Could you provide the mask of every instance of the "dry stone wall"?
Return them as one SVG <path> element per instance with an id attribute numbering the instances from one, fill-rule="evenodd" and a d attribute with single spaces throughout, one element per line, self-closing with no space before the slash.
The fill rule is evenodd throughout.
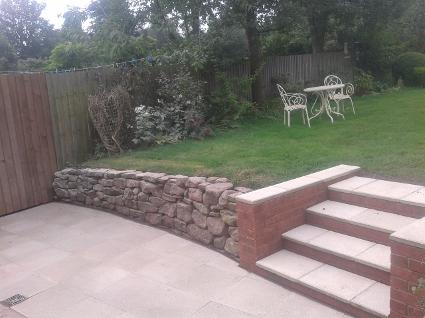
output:
<path id="1" fill-rule="evenodd" d="M 235 187 L 227 178 L 209 177 L 191 177 L 158 173 L 131 171 L 122 171 L 106 169 L 80 169 L 68 168 L 61 171 L 56 172 L 53 184 L 57 199 L 62 201 L 80 204 L 91 207 L 96 207 L 116 212 L 141 222 L 170 229 L 177 235 L 187 237 L 225 252 L 231 256 L 238 257 L 239 253 L 239 235 L 236 211 L 236 196 L 251 191 L 247 188 Z"/>

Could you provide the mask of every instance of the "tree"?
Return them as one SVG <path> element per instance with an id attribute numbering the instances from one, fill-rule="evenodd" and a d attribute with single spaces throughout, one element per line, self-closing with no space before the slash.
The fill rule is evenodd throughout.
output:
<path id="1" fill-rule="evenodd" d="M 14 49 L 10 44 L 6 37 L 2 34 L 0 32 L 0 71 L 5 71 L 14 70 L 16 67 L 17 57 Z"/>
<path id="2" fill-rule="evenodd" d="M 17 55 L 21 58 L 42 57 L 49 55 L 56 38 L 52 26 L 44 19 L 40 17 L 41 13 L 44 9 L 44 5 L 40 4 L 33 0 L 1 0 L 0 5 L 0 29 L 4 34 L 10 43 L 16 50 Z"/>
<path id="3" fill-rule="evenodd" d="M 77 7 L 73 7 L 63 14 L 64 21 L 61 30 L 63 36 L 66 40 L 71 41 L 83 41 L 87 39 L 87 34 L 83 28 L 83 24 L 87 19 L 87 12 Z"/>
<path id="4" fill-rule="evenodd" d="M 253 102 L 260 106 L 264 101 L 263 86 L 261 74 L 261 70 L 263 61 L 261 37 L 262 30 L 271 24 L 274 12 L 276 12 L 279 2 L 271 0 L 229 0 L 222 8 L 222 14 L 227 21 L 231 23 L 237 23 L 244 28 L 248 45 L 248 49 L 250 68 L 250 75 L 252 79 L 251 92 Z"/>

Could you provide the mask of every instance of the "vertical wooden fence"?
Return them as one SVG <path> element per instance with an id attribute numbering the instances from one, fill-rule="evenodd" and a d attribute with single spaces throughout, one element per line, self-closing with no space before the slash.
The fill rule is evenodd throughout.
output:
<path id="1" fill-rule="evenodd" d="M 52 124 L 50 114 L 46 79 L 44 74 L 27 74 L 23 75 L 14 75 L 0 76 L 0 215 L 7 214 L 50 201 L 52 177 L 57 168 L 54 143 L 52 132 Z"/>
<path id="2" fill-rule="evenodd" d="M 275 87 L 276 81 L 284 81 L 287 86 L 298 86 L 305 87 L 311 85 L 321 85 L 325 77 L 330 74 L 334 74 L 349 82 L 353 80 L 353 69 L 350 57 L 346 56 L 343 52 L 325 52 L 327 53 L 284 56 L 272 56 L 265 59 L 260 75 L 262 78 L 263 89 L 265 96 L 270 97 L 277 96 L 277 91 Z M 250 74 L 249 62 L 244 62 L 239 64 L 227 67 L 224 71 L 226 76 L 229 80 L 236 79 L 248 79 Z M 214 74 L 210 74 L 207 79 L 209 90 L 214 89 L 216 80 Z M 250 98 L 250 94 L 249 90 L 242 91 L 236 84 L 235 89 L 239 95 L 242 95 L 248 99 Z"/>

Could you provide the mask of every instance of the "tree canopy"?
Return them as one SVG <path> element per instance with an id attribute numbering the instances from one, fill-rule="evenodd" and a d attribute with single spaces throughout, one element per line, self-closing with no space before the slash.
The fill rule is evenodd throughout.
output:
<path id="1" fill-rule="evenodd" d="M 387 80 L 393 62 L 401 53 L 409 51 L 425 52 L 425 0 L 253 0 L 93 0 L 87 9 L 71 8 L 63 14 L 64 22 L 61 30 L 56 30 L 40 15 L 45 6 L 34 0 L 0 0 L 0 69 L 12 69 L 24 64 L 16 60 L 41 59 L 48 68 L 63 69 L 117 62 L 151 56 L 165 56 L 176 59 L 197 71 L 207 68 L 219 70 L 227 65 L 246 60 L 250 63 L 252 79 L 252 94 L 255 101 L 262 102 L 260 79 L 257 75 L 267 55 L 299 54 L 341 50 L 347 46 L 351 49 L 358 67 L 370 72 L 381 80 Z"/>

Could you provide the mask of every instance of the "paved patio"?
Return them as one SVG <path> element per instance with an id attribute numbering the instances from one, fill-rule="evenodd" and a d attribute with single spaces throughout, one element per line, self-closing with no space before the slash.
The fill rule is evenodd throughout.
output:
<path id="1" fill-rule="evenodd" d="M 0 218 L 0 301 L 18 293 L 30 298 L 10 309 L 0 305 L 0 318 L 11 317 L 46 318 L 73 318 L 77 317 L 92 318 L 179 317 L 230 317 L 234 318 L 263 317 L 315 317 L 340 318 L 348 316 L 315 302 L 247 272 L 239 267 L 236 262 L 216 252 L 162 230 L 136 223 L 111 214 L 91 209 L 59 203 L 52 203 Z"/>

